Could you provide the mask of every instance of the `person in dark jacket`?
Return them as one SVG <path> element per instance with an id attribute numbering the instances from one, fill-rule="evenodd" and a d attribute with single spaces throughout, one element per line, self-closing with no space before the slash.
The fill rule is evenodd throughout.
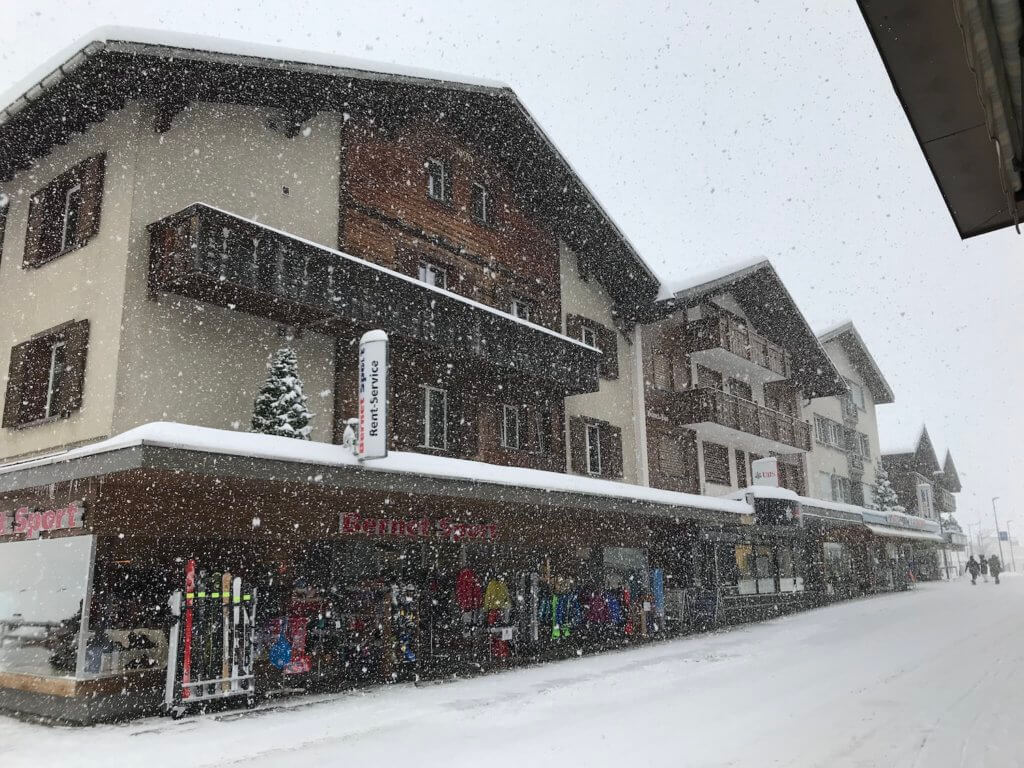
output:
<path id="1" fill-rule="evenodd" d="M 992 555 L 989 560 L 988 566 L 994 578 L 996 584 L 1000 584 L 999 578 L 1002 568 L 1001 562 L 997 555 Z"/>
<path id="2" fill-rule="evenodd" d="M 975 586 L 977 577 L 980 572 L 980 565 L 973 555 L 971 555 L 966 565 L 966 570 L 971 576 L 971 584 Z"/>
<path id="3" fill-rule="evenodd" d="M 979 558 L 980 571 L 983 578 L 984 582 L 988 583 L 988 571 L 989 571 L 987 558 L 982 554 Z"/>

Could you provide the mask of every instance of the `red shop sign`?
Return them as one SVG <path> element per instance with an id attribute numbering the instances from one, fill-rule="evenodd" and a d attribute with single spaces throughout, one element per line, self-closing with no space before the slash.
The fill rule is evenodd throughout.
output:
<path id="1" fill-rule="evenodd" d="M 434 522 L 427 518 L 391 518 L 363 517 L 356 513 L 341 513 L 339 533 L 346 535 L 367 535 L 421 539 L 432 538 L 445 541 L 455 542 L 465 539 L 480 539 L 490 541 L 497 537 L 497 525 L 493 523 L 470 523 L 444 518 Z"/>
<path id="2" fill-rule="evenodd" d="M 20 535 L 27 539 L 37 539 L 41 532 L 79 528 L 83 526 L 84 509 L 82 502 L 71 502 L 67 506 L 50 509 L 34 508 L 23 505 L 12 512 L 8 510 L 0 510 L 0 536 L 9 535 Z"/>

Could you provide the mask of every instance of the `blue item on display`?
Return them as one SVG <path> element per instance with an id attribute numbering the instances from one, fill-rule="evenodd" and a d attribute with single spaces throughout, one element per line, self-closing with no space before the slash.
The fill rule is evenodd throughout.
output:
<path id="1" fill-rule="evenodd" d="M 268 654 L 270 663 L 277 669 L 283 669 L 291 662 L 292 647 L 287 638 L 287 633 L 288 621 L 286 619 L 282 621 L 280 634 L 278 638 L 271 646 Z"/>

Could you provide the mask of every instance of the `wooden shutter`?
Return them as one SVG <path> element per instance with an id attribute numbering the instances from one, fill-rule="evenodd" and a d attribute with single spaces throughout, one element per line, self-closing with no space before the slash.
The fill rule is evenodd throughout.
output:
<path id="1" fill-rule="evenodd" d="M 52 241 L 52 236 L 47 238 L 47 228 L 49 217 L 48 212 L 51 206 L 52 187 L 48 187 L 32 195 L 30 202 L 23 263 L 28 266 L 37 266 L 45 261 L 48 257 L 46 245 L 48 241 Z"/>
<path id="2" fill-rule="evenodd" d="M 569 422 L 570 430 L 570 455 L 571 467 L 574 472 L 585 474 L 587 473 L 586 438 L 586 421 L 581 417 L 575 416 L 570 418 Z"/>
<path id="3" fill-rule="evenodd" d="M 25 376 L 32 345 L 31 341 L 14 346 L 11 351 L 11 355 L 3 416 L 2 426 L 6 428 L 12 428 L 21 424 L 20 415 Z"/>
<path id="4" fill-rule="evenodd" d="M 0 260 L 2 260 L 3 248 L 7 220 L 9 208 L 9 199 L 0 192 Z"/>
<path id="5" fill-rule="evenodd" d="M 582 328 L 586 321 L 583 317 L 573 314 L 566 315 L 566 336 L 577 340 L 581 340 L 582 334 Z"/>
<path id="6" fill-rule="evenodd" d="M 619 375 L 617 336 L 616 330 L 597 325 L 595 328 L 602 354 L 602 359 L 600 369 L 600 375 L 607 379 L 617 379 Z"/>
<path id="7" fill-rule="evenodd" d="M 78 221 L 77 234 L 77 246 L 83 245 L 94 236 L 99 230 L 103 193 L 105 170 L 105 154 L 100 154 L 90 158 L 79 166 L 79 178 L 82 190 L 82 207 Z"/>
<path id="8" fill-rule="evenodd" d="M 729 462 L 729 451 L 727 447 L 719 444 L 703 442 L 705 482 L 720 485 L 731 485 L 731 474 Z"/>
<path id="9" fill-rule="evenodd" d="M 600 429 L 602 474 L 611 477 L 621 477 L 623 473 L 623 458 L 622 435 L 620 428 L 609 424 L 601 424 Z"/>
<path id="10" fill-rule="evenodd" d="M 87 319 L 73 324 L 65 331 L 67 362 L 63 372 L 59 392 L 59 399 L 53 411 L 65 417 L 81 407 L 84 389 L 84 380 L 88 347 L 90 324 Z"/>

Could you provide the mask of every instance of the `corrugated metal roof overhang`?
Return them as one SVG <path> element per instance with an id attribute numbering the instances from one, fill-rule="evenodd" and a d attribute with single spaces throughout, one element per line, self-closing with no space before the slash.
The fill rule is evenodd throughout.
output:
<path id="1" fill-rule="evenodd" d="M 960 236 L 967 238 L 1012 225 L 1014 221 L 1000 177 L 997 150 L 990 136 L 974 73 L 968 66 L 962 33 L 952 3 L 929 0 L 857 0 L 891 81 Z M 1024 206 L 1017 202 L 1018 216 L 1024 220 Z"/>

